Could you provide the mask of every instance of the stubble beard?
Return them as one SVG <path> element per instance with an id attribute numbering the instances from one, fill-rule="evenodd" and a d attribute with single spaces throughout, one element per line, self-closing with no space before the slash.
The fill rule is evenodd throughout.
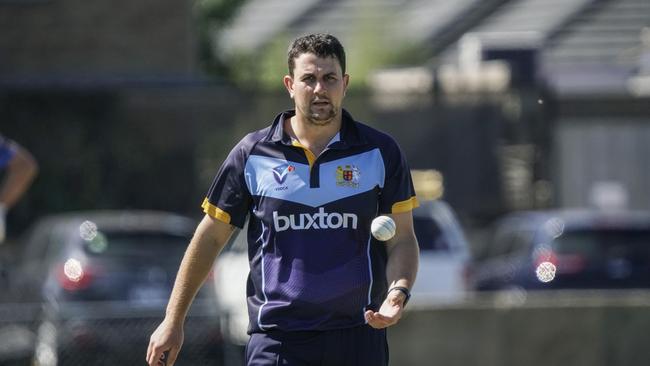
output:
<path id="1" fill-rule="evenodd" d="M 331 104 L 329 109 L 322 112 L 316 112 L 310 105 L 310 110 L 305 114 L 308 123 L 315 126 L 324 126 L 328 125 L 334 121 L 339 114 L 338 110 L 340 109 L 335 106 Z"/>
<path id="2" fill-rule="evenodd" d="M 333 109 L 326 113 L 310 113 L 307 119 L 310 124 L 318 126 L 324 126 L 329 124 L 333 122 L 338 114 L 334 109 Z"/>

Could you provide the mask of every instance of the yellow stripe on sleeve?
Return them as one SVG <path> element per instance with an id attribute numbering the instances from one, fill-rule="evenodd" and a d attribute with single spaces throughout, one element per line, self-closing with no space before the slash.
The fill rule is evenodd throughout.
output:
<path id="1" fill-rule="evenodd" d="M 210 203 L 206 197 L 201 206 L 206 214 L 227 224 L 230 224 L 231 220 L 230 215 L 226 212 L 215 206 Z"/>
<path id="2" fill-rule="evenodd" d="M 419 206 L 419 202 L 415 196 L 414 196 L 406 200 L 394 203 L 391 208 L 391 213 L 395 214 L 396 213 L 400 213 L 410 211 Z"/>

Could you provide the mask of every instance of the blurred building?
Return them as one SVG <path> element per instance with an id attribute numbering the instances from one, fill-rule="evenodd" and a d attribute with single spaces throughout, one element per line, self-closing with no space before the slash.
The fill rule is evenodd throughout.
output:
<path id="1" fill-rule="evenodd" d="M 587 206 L 592 204 L 592 189 L 604 182 L 615 182 L 630 195 L 629 205 L 635 208 L 650 208 L 650 197 L 643 188 L 650 183 L 647 149 L 650 113 L 649 93 L 645 92 L 648 47 L 642 36 L 650 25 L 650 3 L 645 0 L 549 0 L 429 1 L 412 0 L 369 2 L 350 0 L 333 2 L 307 1 L 296 7 L 283 0 L 267 1 L 249 0 L 230 26 L 216 36 L 224 53 L 256 53 L 279 38 L 290 39 L 298 35 L 316 31 L 327 31 L 337 35 L 348 48 L 349 60 L 371 60 L 377 49 L 392 50 L 426 49 L 431 58 L 424 64 L 371 71 L 367 81 L 375 96 L 376 113 L 370 118 L 401 139 L 410 161 L 420 168 L 436 168 L 445 175 L 447 199 L 456 207 L 469 214 L 490 215 L 509 210 L 553 206 Z M 408 120 L 412 129 L 389 125 L 387 114 L 398 120 Z"/>
<path id="2" fill-rule="evenodd" d="M 88 83 L 115 83 L 126 79 L 141 80 L 164 80 L 193 79 L 200 75 L 197 62 L 195 32 L 192 26 L 192 1 L 142 1 L 136 2 L 122 1 L 100 2 L 54 1 L 27 0 L 23 1 L 0 1 L 0 80 L 4 86 L 19 84 L 36 87 L 48 83 L 58 83 L 62 85 Z"/>
<path id="3" fill-rule="evenodd" d="M 87 208 L 154 208 L 191 212 L 200 204 L 205 186 L 199 184 L 197 150 L 207 150 L 218 156 L 229 149 L 230 139 L 217 140 L 229 142 L 205 147 L 199 143 L 199 136 L 208 136 L 205 130 L 220 114 L 227 115 L 237 96 L 236 91 L 221 81 L 209 78 L 200 66 L 194 5 L 193 1 L 88 2 L 66 1 L 7 1 L 0 1 L 0 132 L 29 147 L 39 161 L 43 171 L 31 192 L 9 217 L 14 233 L 37 217 L 46 213 Z"/>
<path id="4" fill-rule="evenodd" d="M 332 32 L 346 45 L 353 87 L 363 86 L 347 97 L 346 105 L 356 117 L 394 134 L 414 168 L 439 170 L 445 181 L 444 198 L 465 218 L 489 219 L 511 210 L 553 206 L 585 206 L 591 204 L 593 188 L 614 182 L 626 193 L 629 206 L 650 209 L 648 151 L 650 104 L 645 90 L 647 49 L 642 30 L 649 27 L 650 4 L 645 0 L 411 0 L 367 2 L 358 0 L 322 1 L 247 0 L 243 3 L 230 22 L 222 23 L 211 32 L 213 57 L 242 66 L 241 55 L 252 55 L 256 68 L 266 65 L 264 52 L 277 47 L 278 52 L 270 54 L 279 68 L 268 75 L 283 73 L 286 42 L 297 35 L 318 31 Z M 277 111 L 291 106 L 277 77 L 278 92 L 239 89 L 207 75 L 200 64 L 195 2 L 88 3 L 0 0 L 0 115 L 3 133 L 22 141 L 47 162 L 23 213 L 24 218 L 34 211 L 105 207 L 163 208 L 192 212 L 225 154 L 246 131 L 266 125 Z M 264 70 L 244 70 L 244 75 L 262 75 Z"/>

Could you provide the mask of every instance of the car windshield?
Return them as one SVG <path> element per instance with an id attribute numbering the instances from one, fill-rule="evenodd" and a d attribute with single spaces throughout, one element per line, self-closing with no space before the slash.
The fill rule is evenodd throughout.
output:
<path id="1" fill-rule="evenodd" d="M 650 265 L 650 229 L 623 229 L 607 228 L 605 229 L 597 229 L 566 231 L 553 242 L 553 249 L 559 254 L 577 254 L 582 256 L 591 262 L 596 261 L 608 260 L 615 258 L 624 258 L 629 259 L 638 264 Z"/>
<path id="2" fill-rule="evenodd" d="M 85 239 L 84 250 L 91 256 L 98 256 L 116 258 L 151 258 L 152 255 L 160 255 L 166 258 L 172 258 L 176 259 L 181 258 L 188 244 L 189 240 L 187 236 L 153 232 L 99 232 L 91 240 Z"/>
<path id="3" fill-rule="evenodd" d="M 449 250 L 450 246 L 446 239 L 442 234 L 436 222 L 429 218 L 423 217 L 414 217 L 414 229 L 419 246 L 421 251 L 445 251 Z"/>

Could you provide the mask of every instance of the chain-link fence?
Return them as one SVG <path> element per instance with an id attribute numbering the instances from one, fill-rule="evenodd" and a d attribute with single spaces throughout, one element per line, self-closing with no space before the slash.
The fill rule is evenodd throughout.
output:
<path id="1" fill-rule="evenodd" d="M 139 365 L 146 365 L 145 357 L 150 335 L 161 321 L 164 313 L 164 307 L 137 307 L 132 304 L 118 303 L 87 303 L 54 305 L 10 303 L 0 305 L 0 365 L 5 366 L 32 365 L 36 366 Z M 199 304 L 193 306 L 186 320 L 184 344 L 176 363 L 179 366 L 220 365 L 233 364 L 225 360 L 224 343 L 221 334 L 219 318 L 212 304 Z"/>

